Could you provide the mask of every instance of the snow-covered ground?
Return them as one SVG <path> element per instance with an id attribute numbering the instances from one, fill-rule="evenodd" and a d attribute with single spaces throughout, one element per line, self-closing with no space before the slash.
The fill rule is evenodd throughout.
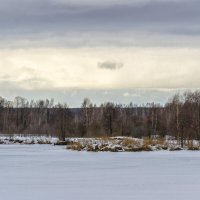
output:
<path id="1" fill-rule="evenodd" d="M 0 139 L 0 144 L 12 144 L 16 143 L 27 144 L 53 144 L 59 141 L 59 139 L 55 137 L 39 136 L 31 136 L 33 135 L 27 136 L 17 135 L 7 136 L 9 135 L 5 136 L 2 136 L 1 134 Z"/>
<path id="2" fill-rule="evenodd" d="M 171 152 L 167 151 L 145 152 L 130 153 L 126 152 L 122 153 L 98 152 L 99 153 L 89 152 L 81 152 L 66 150 L 64 146 L 41 145 L 0 145 L 0 199 L 5 200 L 72 200 L 144 200 L 195 200 L 199 198 L 200 194 L 200 175 L 199 171 L 200 163 L 200 152 L 185 151 Z"/>
<path id="3" fill-rule="evenodd" d="M 67 149 L 79 151 L 92 151 L 97 152 L 101 151 L 103 152 L 107 151 L 114 152 L 131 152 L 146 151 L 169 150 L 171 151 L 188 149 L 189 150 L 200 150 L 200 146 L 199 141 L 194 140 L 186 141 L 182 149 L 181 146 L 175 139 L 165 138 L 166 139 L 158 138 L 144 138 L 140 139 L 131 137 L 118 137 L 96 138 L 66 138 L 64 142 L 55 137 L 27 135 L 25 136 L 20 135 L 4 136 L 0 135 L 0 144 L 23 144 L 21 145 L 28 144 L 43 144 L 62 145 L 66 145 Z"/>

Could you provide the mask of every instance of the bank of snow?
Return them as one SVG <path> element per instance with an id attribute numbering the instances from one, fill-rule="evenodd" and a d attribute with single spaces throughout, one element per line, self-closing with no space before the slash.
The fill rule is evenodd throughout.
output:
<path id="1" fill-rule="evenodd" d="M 146 138 L 141 139 L 129 137 L 120 137 L 98 138 L 68 138 L 64 141 L 59 141 L 59 139 L 55 137 L 37 136 L 23 136 L 15 135 L 13 136 L 0 136 L 0 144 L 46 144 L 61 145 L 65 145 L 67 149 L 79 151 L 90 151 L 97 152 L 102 151 L 102 152 L 106 151 L 113 152 L 130 152 L 147 151 L 168 150 L 172 151 L 179 150 L 200 150 L 200 146 L 198 141 L 187 141 L 182 149 L 181 146 L 175 139 L 168 137 L 164 138 L 166 139 L 154 138 L 150 139 Z"/>
<path id="2" fill-rule="evenodd" d="M 25 136 L 17 135 L 13 135 L 11 136 L 0 136 L 0 144 L 54 144 L 58 142 L 59 140 L 59 139 L 55 137 L 39 136 Z"/>
<path id="3" fill-rule="evenodd" d="M 121 152 L 132 152 L 145 151 L 166 150 L 182 150 L 182 148 L 178 145 L 176 141 L 171 140 L 151 139 L 140 139 L 128 137 L 113 137 L 109 138 L 74 138 L 68 139 L 66 140 L 67 148 L 68 149 L 80 151 L 92 151 L 96 152 L 100 151 Z"/>

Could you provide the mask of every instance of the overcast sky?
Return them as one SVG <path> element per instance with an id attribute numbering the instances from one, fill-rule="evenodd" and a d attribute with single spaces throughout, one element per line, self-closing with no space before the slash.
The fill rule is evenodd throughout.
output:
<path id="1" fill-rule="evenodd" d="M 48 98 L 54 97 L 56 101 L 67 102 L 71 107 L 79 106 L 84 97 L 88 97 L 97 104 L 107 101 L 113 101 L 117 103 L 127 103 L 131 101 L 135 103 L 145 103 L 149 101 L 164 102 L 175 92 L 191 88 L 200 88 L 200 0 L 194 0 L 87 0 L 0 0 L 0 96 L 11 99 L 15 96 L 23 96 L 29 99 Z"/>

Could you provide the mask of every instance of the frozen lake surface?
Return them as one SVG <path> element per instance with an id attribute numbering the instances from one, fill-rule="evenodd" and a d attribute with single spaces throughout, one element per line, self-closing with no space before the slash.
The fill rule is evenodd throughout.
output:
<path id="1" fill-rule="evenodd" d="M 189 200 L 198 199 L 200 195 L 200 152 L 191 152 L 187 151 L 175 152 L 162 151 L 156 152 L 124 153 L 99 153 L 77 152 L 68 151 L 63 147 L 57 147 L 49 145 L 0 145 L 0 199 L 5 200 L 98 200 Z"/>

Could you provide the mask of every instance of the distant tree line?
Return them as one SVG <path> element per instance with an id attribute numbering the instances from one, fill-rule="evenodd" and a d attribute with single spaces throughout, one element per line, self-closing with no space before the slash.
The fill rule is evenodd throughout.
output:
<path id="1" fill-rule="evenodd" d="M 153 103 L 149 103 L 143 106 L 134 105 L 131 103 L 128 105 L 115 104 L 111 102 L 107 102 L 99 106 L 98 107 L 87 98 L 85 98 L 80 108 L 70 108 L 65 104 L 54 104 L 54 100 L 33 100 L 29 102 L 25 98 L 17 97 L 12 101 L 8 101 L 0 96 L 0 134 L 7 134 L 42 135 L 57 136 L 63 140 L 67 137 L 95 137 L 126 136 L 141 137 L 145 136 L 149 137 L 156 135 L 163 137 L 167 135 L 172 136 L 178 140 L 182 145 L 185 140 L 192 139 L 200 140 L 200 91 L 189 91 L 182 94 L 175 94 L 165 105 L 161 105 Z"/>

